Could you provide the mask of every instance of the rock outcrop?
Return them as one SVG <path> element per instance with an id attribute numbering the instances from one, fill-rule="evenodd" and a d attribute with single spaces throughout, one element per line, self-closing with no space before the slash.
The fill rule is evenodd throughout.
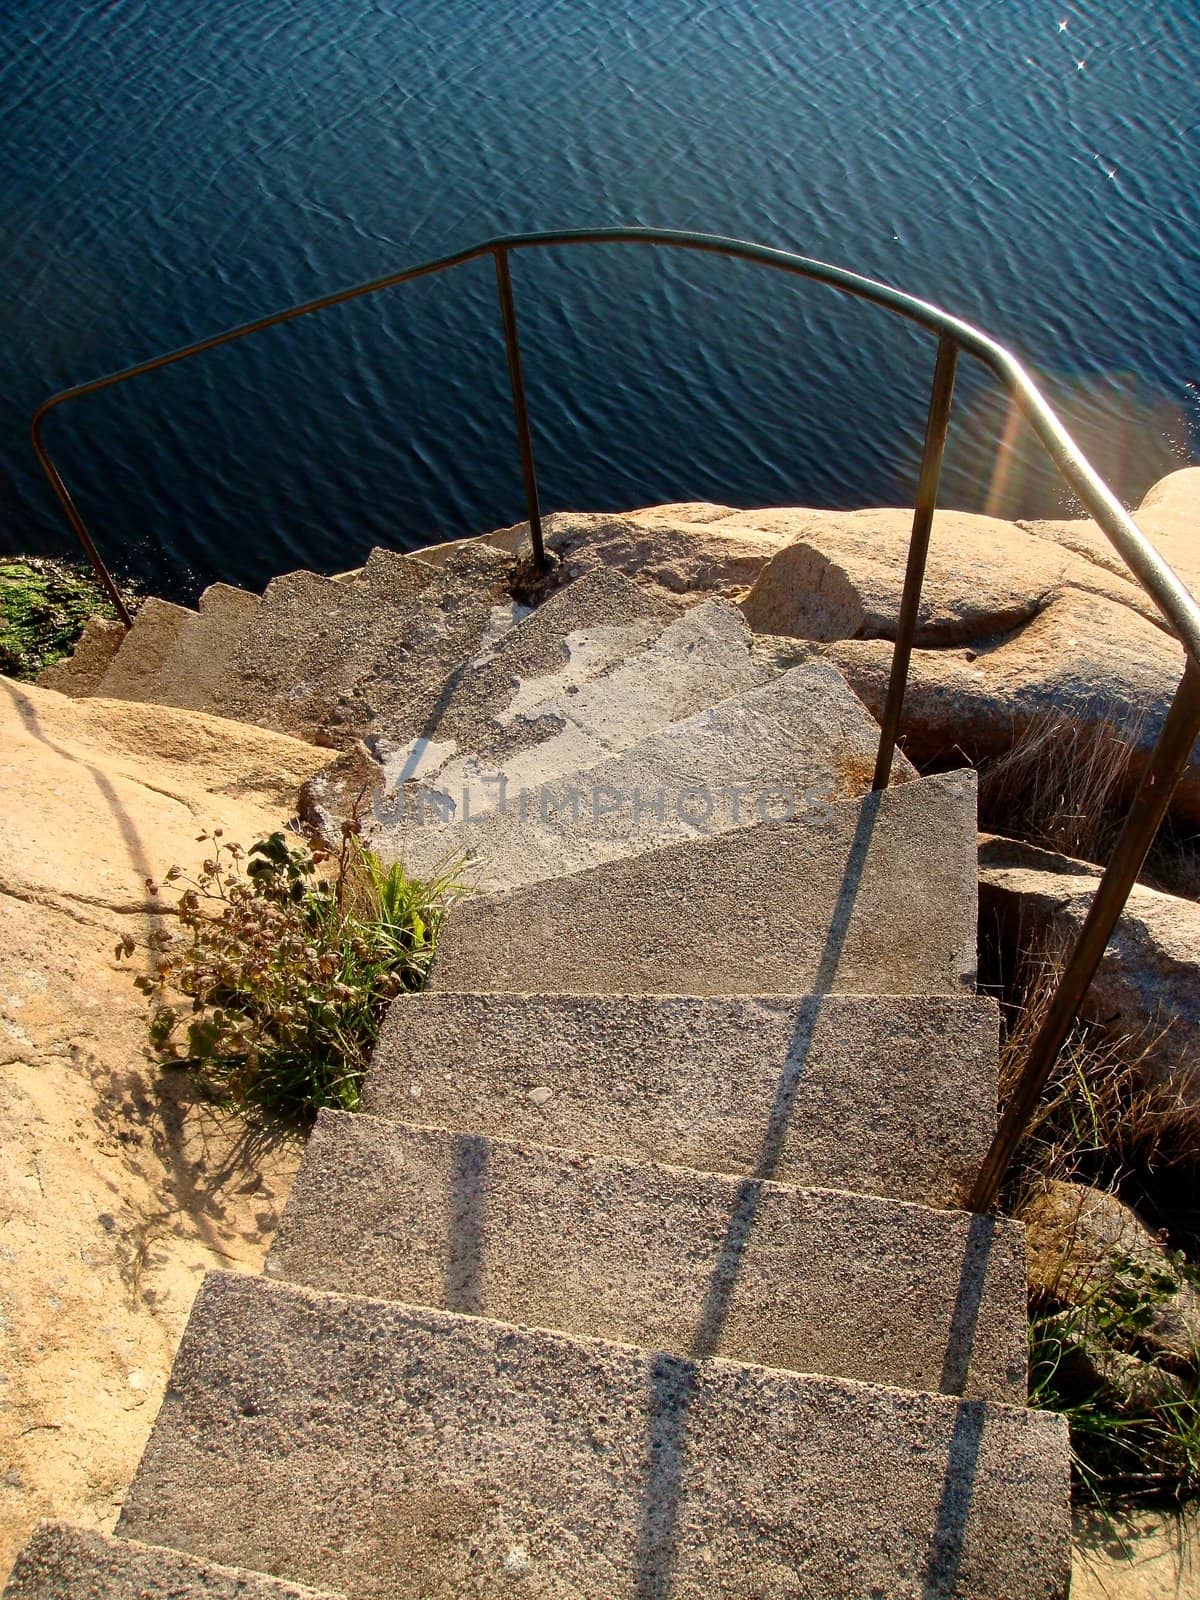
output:
<path id="1" fill-rule="evenodd" d="M 1017 524 L 943 510 L 936 517 L 904 709 L 903 736 L 906 752 L 920 765 L 983 760 L 1004 752 L 1033 721 L 1054 715 L 1084 727 L 1115 722 L 1128 730 L 1135 773 L 1158 733 L 1183 669 L 1183 650 L 1094 524 Z M 760 573 L 742 606 L 754 628 L 793 635 L 818 643 L 877 717 L 883 710 L 902 589 L 911 513 L 887 509 L 847 513 L 780 510 L 740 513 L 720 525 L 725 528 L 753 523 L 789 541 Z M 1193 524 L 1200 522 L 1200 471 L 1190 470 L 1166 478 L 1145 497 L 1147 533 L 1169 529 L 1184 577 L 1200 568 L 1200 535 L 1186 536 L 1190 504 Z M 1175 814 L 1190 822 L 1200 821 L 1200 765 L 1194 761 L 1174 797 Z"/>
<path id="2" fill-rule="evenodd" d="M 157 909 L 144 884 L 176 861 L 191 866 L 201 857 L 197 834 L 216 825 L 244 843 L 284 823 L 294 806 L 297 788 L 329 755 L 286 737 L 162 707 L 67 697 L 0 678 L 0 816 L 0 1218 L 0 1370 L 4 1398 L 0 1413 L 0 1571 L 6 1568 L 37 1516 L 59 1515 L 107 1528 L 149 1431 L 180 1331 L 203 1272 L 212 1265 L 258 1267 L 299 1154 L 293 1148 L 257 1148 L 244 1131 L 190 1101 L 185 1078 L 161 1074 L 144 1059 L 146 1008 L 127 968 L 114 965 L 113 946 L 126 931 L 143 943 Z"/>
<path id="3" fill-rule="evenodd" d="M 1200 904 L 1136 884 L 1087 995 L 1083 1015 L 1117 1034 L 1142 1038 L 1160 1070 L 1174 1078 L 1191 1097 L 1200 1097 Z M 1013 840 L 982 835 L 979 850 L 980 912 L 985 929 L 991 924 L 1009 949 L 1063 948 L 1078 936 L 1100 878 L 1096 866 Z"/>

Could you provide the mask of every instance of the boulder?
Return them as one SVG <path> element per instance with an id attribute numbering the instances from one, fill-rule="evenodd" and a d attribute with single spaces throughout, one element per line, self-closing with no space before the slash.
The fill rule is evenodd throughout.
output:
<path id="1" fill-rule="evenodd" d="M 1193 593 L 1200 594 L 1200 467 L 1189 467 L 1172 472 L 1152 485 L 1133 514 L 1138 525 Z M 1052 520 L 1044 521 L 1022 521 L 1017 525 L 1034 536 L 1072 551 L 1101 568 L 1118 573 L 1125 571 L 1121 558 L 1095 523 L 1090 520 L 1070 521 Z"/>
<path id="2" fill-rule="evenodd" d="M 164 1074 L 145 1059 L 147 1005 L 132 983 L 157 913 L 144 882 L 176 862 L 193 867 L 204 853 L 195 836 L 217 825 L 243 844 L 284 824 L 294 808 L 297 788 L 329 755 L 299 741 L 199 714 L 145 704 L 74 698 L 0 678 L 0 816 L 0 1217 L 3 1221 L 0 1259 L 0 1573 L 40 1516 L 65 1516 L 95 1528 L 109 1526 L 148 1434 L 189 1305 L 205 1269 L 215 1265 L 258 1270 L 298 1158 L 298 1150 L 248 1138 L 245 1129 L 193 1100 L 185 1074 Z M 134 962 L 116 965 L 113 946 L 127 932 L 139 943 Z"/>
<path id="3" fill-rule="evenodd" d="M 1048 717 L 1060 717 L 1083 729 L 1119 724 L 1133 752 L 1129 771 L 1136 778 L 1161 727 L 1184 666 L 1183 650 L 1118 557 L 1092 524 L 1019 525 L 984 516 L 941 510 L 935 520 L 901 727 L 904 748 L 920 766 L 985 760 L 1005 752 L 1024 731 Z M 912 512 L 885 509 L 844 513 L 787 509 L 728 514 L 718 525 L 727 535 L 739 526 L 785 540 L 785 547 L 763 567 L 742 607 L 759 633 L 788 634 L 818 643 L 878 718 L 883 713 L 906 564 Z M 1200 501 L 1199 471 L 1174 474 L 1147 497 L 1147 531 L 1163 531 L 1165 554 L 1179 556 L 1182 571 L 1200 575 L 1200 536 L 1189 538 L 1188 503 Z M 1175 794 L 1173 812 L 1185 822 L 1200 823 L 1200 762 L 1193 762 Z"/>
<path id="4" fill-rule="evenodd" d="M 985 761 L 1007 752 L 1021 735 L 1059 717 L 1077 729 L 1119 728 L 1130 750 L 1130 775 L 1137 777 L 1158 734 L 1183 669 L 1184 651 L 1167 634 L 1125 606 L 1068 588 L 1022 629 L 961 649 L 916 649 L 912 656 L 902 718 L 902 743 L 908 755 L 920 766 Z M 893 646 L 880 640 L 845 640 L 826 645 L 822 653 L 833 661 L 875 716 L 883 716 Z M 1184 823 L 1200 824 L 1200 762 L 1193 758 L 1176 791 L 1171 810 Z"/>
<path id="5" fill-rule="evenodd" d="M 1144 1352 L 1178 1370 L 1193 1371 L 1200 1356 L 1200 1294 L 1161 1241 L 1134 1211 L 1113 1194 L 1082 1184 L 1052 1180 L 1039 1187 L 1023 1204 L 1019 1215 L 1026 1227 L 1030 1291 L 1071 1308 L 1085 1307 L 1102 1297 L 1124 1293 L 1139 1306 L 1135 1339 Z"/>
<path id="6" fill-rule="evenodd" d="M 784 549 L 763 568 L 743 606 L 755 630 L 823 640 L 895 638 L 913 519 L 912 510 L 883 508 L 848 512 L 784 509 L 735 513 L 719 525 L 726 530 L 743 527 L 788 540 Z M 922 591 L 916 643 L 925 648 L 961 645 L 1010 633 L 1035 620 L 1066 587 L 1102 597 L 1158 623 L 1158 613 L 1134 581 L 1101 568 L 1069 550 L 995 517 L 941 510 L 935 519 Z"/>
<path id="7" fill-rule="evenodd" d="M 1083 1015 L 1117 1034 L 1146 1034 L 1149 1040 L 1159 1028 L 1166 1030 L 1152 1045 L 1151 1061 L 1193 1098 L 1200 1098 L 1200 903 L 1137 884 L 1117 926 L 1084 1002 Z M 1020 842 L 982 834 L 979 847 L 980 926 L 996 928 L 1003 944 L 1012 949 L 1060 945 L 1077 937 L 1099 882 L 1097 867 Z"/>

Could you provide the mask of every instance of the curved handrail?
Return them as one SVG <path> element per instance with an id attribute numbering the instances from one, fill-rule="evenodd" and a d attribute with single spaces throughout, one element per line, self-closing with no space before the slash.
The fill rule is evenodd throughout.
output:
<path id="1" fill-rule="evenodd" d="M 813 258 L 718 235 L 647 228 L 601 228 L 501 236 L 472 247 L 294 305 L 90 381 L 62 390 L 40 404 L 30 423 L 35 451 L 57 493 L 66 489 L 41 441 L 41 420 L 58 406 L 293 320 L 505 251 L 610 244 L 666 246 L 745 260 L 816 281 L 879 306 L 953 340 L 976 357 L 1014 390 L 1029 420 L 1055 465 L 1154 601 L 1195 662 L 1200 666 L 1200 607 L 1094 469 L 1021 363 L 1008 349 L 976 327 L 934 305 L 885 284 Z"/>
<path id="2" fill-rule="evenodd" d="M 959 355 L 964 350 L 992 371 L 1011 392 L 1051 460 L 1154 603 L 1186 652 L 1185 670 L 1112 857 L 992 1146 L 967 1203 L 978 1209 L 989 1209 L 1088 987 L 1200 731 L 1200 605 L 1097 473 L 1020 361 L 1007 348 L 965 320 L 893 287 L 812 258 L 723 236 L 652 228 L 595 228 L 508 235 L 294 305 L 53 395 L 39 406 L 31 420 L 32 446 L 64 512 L 126 627 L 130 615 L 41 436 L 44 417 L 61 405 L 285 323 L 490 256 L 494 259 L 533 552 L 539 566 L 546 561 L 509 264 L 511 252 L 595 245 L 636 245 L 675 248 L 742 260 L 817 282 L 887 310 L 936 334 L 939 342 L 907 568 L 874 780 L 876 790 L 888 784 L 903 702 Z"/>

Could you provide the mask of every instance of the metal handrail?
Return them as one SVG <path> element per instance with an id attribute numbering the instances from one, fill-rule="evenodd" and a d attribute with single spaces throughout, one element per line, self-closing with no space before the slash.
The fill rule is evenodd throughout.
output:
<path id="1" fill-rule="evenodd" d="M 505 236 L 284 309 L 54 395 L 39 406 L 30 423 L 33 448 L 74 532 L 127 628 L 131 617 L 41 436 L 42 420 L 58 406 L 304 316 L 490 256 L 495 267 L 532 549 L 538 568 L 547 566 L 509 260 L 514 251 L 593 245 L 637 245 L 675 248 L 743 260 L 821 283 L 889 311 L 938 335 L 938 347 L 907 566 L 873 784 L 877 791 L 888 783 L 899 730 L 960 352 L 971 354 L 1004 384 L 1062 476 L 1155 604 L 1186 652 L 1185 669 L 1112 856 L 974 1186 L 964 1200 L 973 1210 L 990 1210 L 1151 845 L 1200 730 L 1200 606 L 1099 476 L 1021 363 L 1009 350 L 972 325 L 897 289 L 815 259 L 734 239 L 692 232 L 639 228 L 603 228 Z"/>

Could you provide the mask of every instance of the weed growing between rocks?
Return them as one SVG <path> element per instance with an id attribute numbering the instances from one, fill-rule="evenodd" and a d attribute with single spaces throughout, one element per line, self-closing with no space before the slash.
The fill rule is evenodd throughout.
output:
<path id="1" fill-rule="evenodd" d="M 1063 1413 L 1069 1422 L 1077 1493 L 1103 1507 L 1122 1500 L 1188 1499 L 1200 1494 L 1200 1305 L 1196 1269 L 1178 1244 L 1194 1252 L 1200 1232 L 1195 1206 L 1200 1172 L 1200 1085 L 1163 1080 L 1153 1065 L 1161 1029 L 1117 1037 L 1097 1025 L 1077 1024 L 1063 1050 L 1007 1185 L 1006 1206 L 1027 1223 L 1030 1265 L 1030 1403 Z M 1007 1016 L 1001 1063 L 1002 1099 L 1015 1083 L 1062 969 L 1062 952 L 1045 949 L 1028 957 Z"/>
<path id="2" fill-rule="evenodd" d="M 395 995 L 423 985 L 446 912 L 458 889 L 450 875 L 431 882 L 410 878 L 399 865 L 385 868 L 349 827 L 330 872 L 328 854 L 275 833 L 244 850 L 215 833 L 198 838 L 212 849 L 194 879 L 173 865 L 164 881 L 184 888 L 175 910 L 181 930 L 152 934 L 153 971 L 134 980 L 150 997 L 150 1045 L 163 1061 L 194 1072 L 207 1093 L 232 1109 L 307 1126 L 323 1106 L 353 1111 L 384 1013 Z M 128 936 L 116 947 L 119 958 L 133 955 L 135 942 Z"/>
<path id="3" fill-rule="evenodd" d="M 1178 1309 L 1185 1290 L 1195 1288 L 1195 1272 L 1181 1256 L 1164 1252 L 1161 1264 L 1120 1255 L 1096 1264 L 1088 1282 L 1073 1281 L 1067 1292 L 1035 1291 L 1030 1316 L 1030 1404 L 1061 1412 L 1069 1423 L 1075 1481 L 1082 1494 L 1100 1506 L 1120 1499 L 1185 1500 L 1200 1494 L 1200 1379 L 1195 1334 Z M 1181 1332 L 1185 1347 L 1163 1337 L 1164 1330 Z"/>
<path id="4" fill-rule="evenodd" d="M 0 673 L 24 681 L 33 681 L 44 669 L 72 652 L 89 617 L 98 616 L 114 619 L 116 614 L 110 600 L 86 568 L 59 560 L 32 558 L 0 558 Z M 135 597 L 127 594 L 126 600 L 132 610 Z"/>

